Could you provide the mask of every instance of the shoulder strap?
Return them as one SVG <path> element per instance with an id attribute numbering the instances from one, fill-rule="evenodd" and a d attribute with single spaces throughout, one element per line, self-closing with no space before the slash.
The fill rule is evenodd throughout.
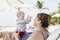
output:
<path id="1" fill-rule="evenodd" d="M 43 32 L 41 31 L 36 31 L 39 32 L 43 35 L 44 40 L 45 40 L 45 37 Z"/>
<path id="2" fill-rule="evenodd" d="M 44 39 L 45 40 L 45 37 L 43 32 L 41 31 L 42 34 Z"/>

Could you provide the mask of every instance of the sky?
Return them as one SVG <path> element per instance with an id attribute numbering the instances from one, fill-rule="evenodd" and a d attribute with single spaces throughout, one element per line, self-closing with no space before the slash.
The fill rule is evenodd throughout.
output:
<path id="1" fill-rule="evenodd" d="M 21 5 L 21 3 L 20 3 L 16 0 L 8 0 L 11 5 L 7 5 L 9 4 L 5 1 L 7 0 L 0 0 L 0 26 L 16 26 L 16 14 L 17 10 L 13 8 L 16 7 L 20 7 L 20 5 L 22 6 L 21 10 L 26 14 L 26 18 L 28 14 L 29 15 L 35 17 L 36 14 L 40 12 L 44 12 L 48 14 L 51 12 L 57 11 L 58 9 L 58 4 L 60 1 L 60 0 L 39 0 L 39 1 L 43 2 L 43 7 L 45 7 L 49 8 L 49 10 L 45 9 L 40 11 L 40 10 L 35 7 L 34 5 L 36 5 L 36 1 L 38 0 L 21 0 L 24 2 L 24 5 Z M 28 8 L 27 9 L 27 7 L 28 7 Z M 2 9 L 4 10 L 1 10 Z M 31 24 L 31 23 L 30 22 L 30 24 Z"/>
<path id="2" fill-rule="evenodd" d="M 42 2 L 43 2 L 43 7 L 46 7 L 50 9 L 48 11 L 50 12 L 58 10 L 57 8 L 58 6 L 58 2 L 59 4 L 60 0 L 38 0 Z M 26 0 L 25 3 L 31 5 L 35 5 L 37 0 Z M 28 1 L 29 1 L 29 2 L 28 3 Z"/>

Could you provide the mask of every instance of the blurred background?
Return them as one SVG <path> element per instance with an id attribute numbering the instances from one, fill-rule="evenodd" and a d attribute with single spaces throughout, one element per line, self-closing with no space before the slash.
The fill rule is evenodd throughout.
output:
<path id="1" fill-rule="evenodd" d="M 48 14 L 51 15 L 51 19 L 49 29 L 48 31 L 51 32 L 55 30 L 56 28 L 60 27 L 60 0 L 0 0 L 0 31 L 14 31 L 16 30 L 16 14 L 18 10 L 16 9 L 19 7 L 20 7 L 22 11 L 26 14 L 25 19 L 27 16 L 28 15 L 29 15 L 33 17 L 32 21 L 27 25 L 27 32 L 30 31 L 30 32 L 34 30 L 33 21 L 33 20 L 37 13 L 42 13 L 43 12 Z M 29 27 L 33 27 L 31 28 L 28 30 Z M 12 29 L 13 30 L 11 30 L 11 29 Z"/>

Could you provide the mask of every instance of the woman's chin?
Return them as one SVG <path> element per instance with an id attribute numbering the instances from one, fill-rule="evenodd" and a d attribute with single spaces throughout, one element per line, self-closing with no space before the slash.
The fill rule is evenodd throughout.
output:
<path id="1" fill-rule="evenodd" d="M 36 24 L 32 24 L 35 26 L 36 28 Z"/>

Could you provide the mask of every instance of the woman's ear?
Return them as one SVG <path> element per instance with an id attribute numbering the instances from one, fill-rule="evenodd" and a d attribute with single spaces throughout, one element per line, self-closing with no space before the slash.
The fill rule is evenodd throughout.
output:
<path id="1" fill-rule="evenodd" d="M 39 25 L 41 22 L 41 20 L 39 20 Z"/>
<path id="2" fill-rule="evenodd" d="M 41 19 L 40 22 L 41 24 Z"/>

